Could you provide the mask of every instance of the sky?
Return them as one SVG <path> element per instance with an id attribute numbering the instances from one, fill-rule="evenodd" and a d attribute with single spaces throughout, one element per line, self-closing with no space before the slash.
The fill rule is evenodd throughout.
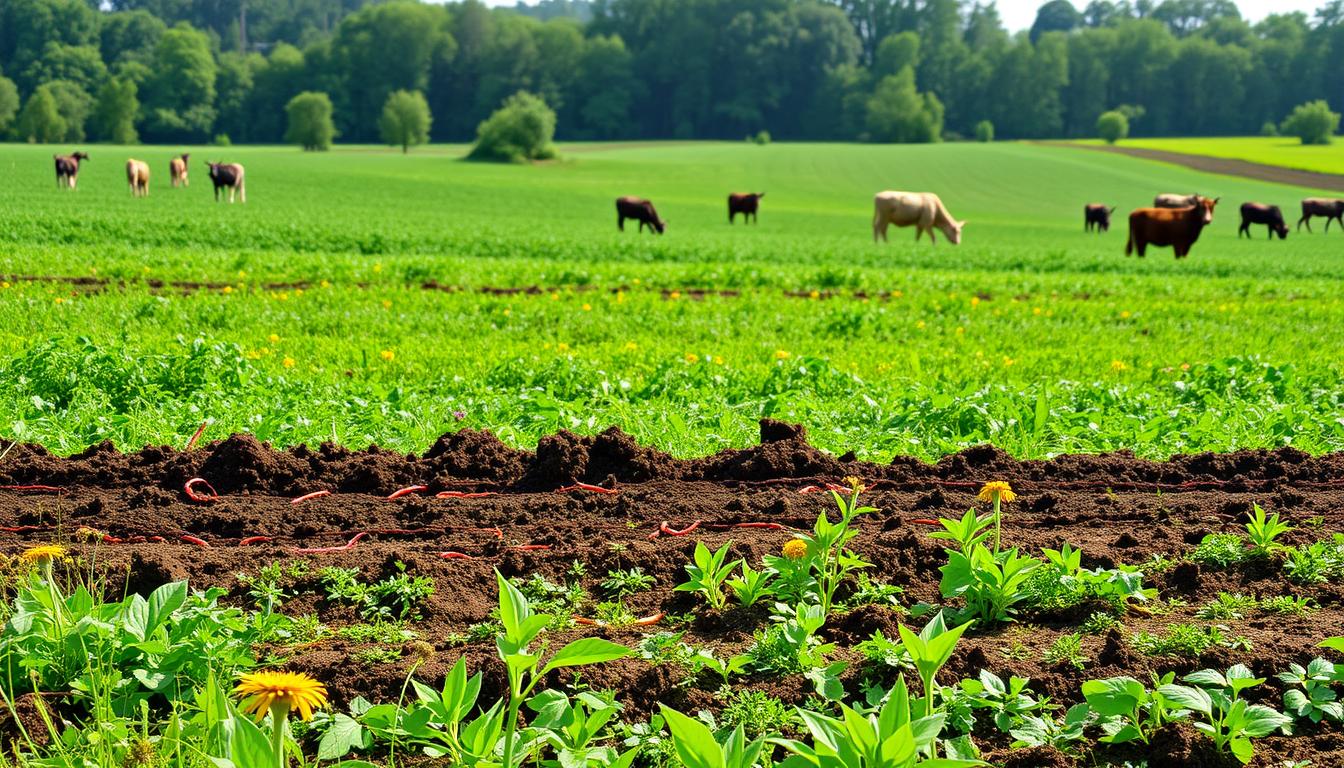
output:
<path id="1" fill-rule="evenodd" d="M 1283 13 L 1303 10 L 1310 18 L 1316 9 L 1324 4 L 1326 0 L 1237 0 L 1237 4 L 1244 18 L 1252 22 L 1258 21 L 1271 13 Z M 1029 28 L 1034 20 L 1037 9 L 1045 0 L 998 0 L 997 6 L 1006 28 L 1011 31 L 1015 31 Z M 485 0 L 489 6 L 513 6 L 516 0 Z M 1081 10 L 1086 4 L 1086 0 L 1074 0 L 1074 5 Z"/>

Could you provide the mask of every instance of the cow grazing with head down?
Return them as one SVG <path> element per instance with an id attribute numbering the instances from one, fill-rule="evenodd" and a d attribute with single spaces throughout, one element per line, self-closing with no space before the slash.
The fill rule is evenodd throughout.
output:
<path id="1" fill-rule="evenodd" d="M 1276 232 L 1281 240 L 1286 238 L 1288 231 L 1280 208 L 1276 206 L 1250 202 L 1243 204 L 1240 209 L 1241 217 L 1241 224 L 1238 231 L 1238 238 L 1243 234 L 1250 238 L 1250 225 L 1255 224 L 1262 224 L 1267 225 L 1267 235 L 1271 239 Z"/>
<path id="2" fill-rule="evenodd" d="M 127 179 L 132 197 L 147 197 L 149 192 L 150 169 L 147 163 L 134 159 L 128 159 L 126 167 Z"/>
<path id="3" fill-rule="evenodd" d="M 960 244 L 962 229 L 967 222 L 954 220 L 938 196 L 933 193 L 918 193 L 898 191 L 885 191 L 877 194 L 874 199 L 875 211 L 873 222 L 873 236 L 876 243 L 879 237 L 885 242 L 889 225 L 900 227 L 915 226 L 917 230 L 916 241 L 927 231 L 932 242 L 936 244 L 934 229 L 941 230 L 953 245 Z"/>
<path id="4" fill-rule="evenodd" d="M 665 231 L 667 222 L 661 219 L 650 201 L 640 198 L 627 196 L 616 199 L 616 207 L 618 214 L 618 229 L 624 232 L 624 223 L 626 219 L 631 219 L 639 222 L 639 231 L 643 232 L 645 225 L 649 227 L 650 231 L 661 235 Z"/>
<path id="5" fill-rule="evenodd" d="M 70 155 L 54 155 L 57 188 L 67 187 L 75 190 L 81 161 L 89 161 L 89 156 L 80 150 Z"/>
<path id="6" fill-rule="evenodd" d="M 1307 198 L 1301 202 L 1302 216 L 1297 225 L 1298 231 L 1305 222 L 1309 232 L 1311 232 L 1310 219 L 1315 216 L 1326 217 L 1325 231 L 1327 232 L 1332 219 L 1339 222 L 1341 229 L 1344 229 L 1344 200 L 1323 198 Z"/>
<path id="7" fill-rule="evenodd" d="M 1203 228 L 1211 223 L 1217 199 L 1197 197 L 1195 205 L 1181 208 L 1143 208 L 1133 211 L 1130 215 L 1129 237 L 1125 250 L 1127 256 L 1137 250 L 1139 257 L 1145 256 L 1148 244 L 1173 247 L 1176 258 L 1184 258 L 1198 238 Z"/>
<path id="8" fill-rule="evenodd" d="M 1087 204 L 1085 208 L 1085 231 L 1090 232 L 1094 230 L 1101 232 L 1105 232 L 1109 230 L 1111 215 L 1116 209 L 1115 207 L 1108 207 L 1103 204 Z"/>
<path id="9" fill-rule="evenodd" d="M 246 203 L 244 176 L 244 167 L 236 163 L 213 163 L 207 162 L 210 178 L 214 187 L 215 200 L 220 201 L 220 189 L 227 189 L 228 202 L 233 204 L 236 191 L 240 201 Z"/>
<path id="10" fill-rule="evenodd" d="M 765 193 L 731 193 L 728 198 L 728 212 L 730 224 L 734 223 L 735 214 L 743 214 L 745 222 L 758 222 L 758 214 L 759 202 Z"/>
<path id="11" fill-rule="evenodd" d="M 188 186 L 189 154 L 185 153 L 170 160 L 170 176 L 171 186 L 175 188 L 179 186 Z"/>

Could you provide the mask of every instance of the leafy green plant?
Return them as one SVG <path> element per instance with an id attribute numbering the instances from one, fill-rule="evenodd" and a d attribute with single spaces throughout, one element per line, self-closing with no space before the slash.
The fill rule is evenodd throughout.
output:
<path id="1" fill-rule="evenodd" d="M 1244 665 L 1234 665 L 1225 674 L 1207 668 L 1183 677 L 1189 686 L 1167 684 L 1159 687 L 1159 692 L 1170 703 L 1190 710 L 1194 727 L 1212 738 L 1217 752 L 1229 752 L 1243 764 L 1249 763 L 1254 755 L 1252 740 L 1289 727 L 1293 719 L 1265 705 L 1251 704 L 1240 698 L 1240 692 L 1264 683 L 1264 678 L 1256 678 Z"/>
<path id="2" fill-rule="evenodd" d="M 1034 558 L 1019 555 L 1016 548 L 1005 550 L 998 559 L 982 544 L 975 544 L 969 557 L 957 551 L 947 550 L 949 559 L 947 564 L 941 567 L 942 577 L 939 589 L 945 598 L 960 597 L 965 600 L 967 613 L 974 618 L 988 624 L 1010 621 L 1015 613 L 1014 606 L 1028 597 L 1023 587 L 1031 573 L 1042 564 Z"/>
<path id="3" fill-rule="evenodd" d="M 738 600 L 744 606 L 752 606 L 760 600 L 773 594 L 773 588 L 771 582 L 774 574 L 768 570 L 757 571 L 744 561 L 741 565 L 740 574 L 728 580 L 727 584 Z"/>
<path id="4" fill-rule="evenodd" d="M 1307 585 L 1326 583 L 1344 576 L 1344 534 L 1335 534 L 1332 540 L 1314 542 L 1304 548 L 1298 547 L 1288 547 L 1283 550 L 1286 557 L 1283 567 L 1288 579 L 1296 584 Z"/>
<path id="5" fill-rule="evenodd" d="M 1229 638 L 1223 633 L 1227 628 L 1221 625 L 1206 627 L 1182 623 L 1168 625 L 1166 635 L 1162 636 L 1143 631 L 1136 633 L 1131 639 L 1131 643 L 1137 650 L 1146 655 L 1173 655 L 1194 658 L 1204 653 L 1207 649 L 1216 645 L 1230 648 L 1241 647 L 1249 647 L 1249 641 L 1239 635 Z"/>
<path id="6" fill-rule="evenodd" d="M 1091 712 L 1086 704 L 1079 704 L 1067 709 L 1062 720 L 1047 712 L 1024 716 L 1020 724 L 1008 732 L 1014 739 L 1012 746 L 1016 748 L 1049 746 L 1066 753 L 1074 752 L 1077 745 L 1086 739 L 1086 730 L 1091 721 Z"/>
<path id="7" fill-rule="evenodd" d="M 1066 663 L 1080 670 L 1084 669 L 1090 658 L 1083 653 L 1081 643 L 1082 633 L 1075 632 L 1062 635 L 1056 639 L 1048 649 L 1043 653 L 1042 660 L 1049 664 L 1055 664 Z"/>
<path id="8" fill-rule="evenodd" d="M 1081 630 L 1086 634 L 1097 635 L 1107 633 L 1110 629 L 1122 626 L 1121 621 L 1113 614 L 1099 611 L 1091 614 L 1088 618 L 1081 626 Z"/>
<path id="9" fill-rule="evenodd" d="M 740 560 L 726 561 L 732 542 L 727 542 L 716 551 L 711 552 L 703 542 L 697 541 L 693 556 L 694 563 L 684 566 L 689 576 L 688 581 L 675 587 L 676 591 L 696 592 L 701 594 L 711 608 L 720 609 L 725 606 L 724 584 L 741 562 Z"/>
<path id="10" fill-rule="evenodd" d="M 962 679 L 958 686 L 965 695 L 967 704 L 974 709 L 984 709 L 991 713 L 996 727 L 1004 733 L 1020 725 L 1027 716 L 1047 710 L 1052 706 L 1048 700 L 1036 699 L 1029 687 L 1030 679 L 1011 676 L 1007 682 L 983 668 L 975 679 Z"/>
<path id="11" fill-rule="evenodd" d="M 948 540 L 957 542 L 959 552 L 965 557 L 969 558 L 975 545 L 984 543 L 992 534 L 994 520 L 992 515 L 978 517 L 974 509 L 970 509 L 959 519 L 940 518 L 938 521 L 944 530 L 929 534 L 929 538 Z"/>
<path id="12" fill-rule="evenodd" d="M 755 633 L 755 643 L 747 652 L 753 668 L 758 671 L 782 675 L 805 672 L 812 669 L 826 666 L 825 656 L 834 649 L 834 644 L 823 644 L 815 635 L 825 622 L 825 617 L 819 605 L 804 604 L 794 608 L 783 605 L 776 605 L 776 621 L 766 628 Z"/>
<path id="13" fill-rule="evenodd" d="M 1326 719 L 1344 723 L 1344 709 L 1333 686 L 1344 681 L 1344 673 L 1328 660 L 1318 658 L 1312 660 L 1306 668 L 1294 663 L 1290 665 L 1290 671 L 1278 674 L 1277 678 L 1287 686 L 1298 686 L 1285 691 L 1283 699 L 1285 712 L 1299 719 L 1308 719 L 1316 723 Z"/>
<path id="14" fill-rule="evenodd" d="M 940 610 L 917 634 L 898 623 L 898 630 L 904 647 L 916 669 L 921 682 L 924 695 L 918 710 L 921 716 L 935 715 L 939 711 L 935 700 L 937 689 L 935 680 L 938 671 L 948 662 L 960 638 L 973 622 L 968 622 L 949 629 Z"/>
<path id="15" fill-rule="evenodd" d="M 1259 607 L 1260 602 L 1254 598 L 1238 593 L 1234 594 L 1225 592 L 1220 592 L 1213 601 L 1199 609 L 1196 613 L 1197 618 L 1205 620 L 1237 620 L 1244 619 L 1247 614 Z"/>
<path id="16" fill-rule="evenodd" d="M 650 589 L 656 582 L 656 578 L 645 573 L 643 568 L 636 566 L 627 570 L 621 569 L 609 571 L 601 583 L 601 587 L 605 593 L 618 599 L 633 594 Z"/>
<path id="17" fill-rule="evenodd" d="M 1084 682 L 1081 687 L 1087 706 L 1101 717 L 1101 725 L 1105 735 L 1101 737 L 1100 742 L 1120 744 L 1136 740 L 1148 744 L 1154 733 L 1165 724 L 1185 717 L 1186 712 L 1178 706 L 1174 708 L 1161 694 L 1162 686 L 1172 684 L 1175 674 L 1169 673 L 1154 681 L 1153 689 L 1146 688 L 1143 683 L 1131 677 L 1124 676 Z"/>
<path id="18" fill-rule="evenodd" d="M 724 707 L 721 716 L 724 725 L 730 728 L 743 727 L 747 736 L 753 738 L 782 735 L 795 730 L 799 723 L 796 712 L 785 705 L 777 698 L 756 690 L 739 690 L 732 693 Z"/>
<path id="19" fill-rule="evenodd" d="M 1253 508 L 1253 514 L 1251 519 L 1246 525 L 1248 537 L 1252 545 L 1252 556 L 1267 557 L 1284 546 L 1274 541 L 1282 534 L 1292 530 L 1292 526 L 1280 521 L 1280 517 L 1277 512 L 1268 518 L 1265 511 L 1257 503 Z"/>
<path id="20" fill-rule="evenodd" d="M 621 755 L 614 747 L 598 744 L 608 725 L 621 709 L 610 692 L 601 694 L 585 691 L 577 693 L 572 699 L 560 691 L 546 689 L 528 700 L 527 705 L 535 714 L 528 726 L 554 754 L 556 758 L 539 761 L 542 768 L 576 768 L 582 766 L 604 768 L 608 766 L 627 767 L 633 762 L 636 752 L 632 749 Z"/>
<path id="21" fill-rule="evenodd" d="M 761 758 L 765 743 L 764 739 L 747 740 L 742 724 L 737 725 L 720 745 L 707 725 L 659 703 L 659 708 L 671 733 L 677 756 L 684 767 L 691 768 L 754 768 Z"/>
<path id="22" fill-rule="evenodd" d="M 1314 601 L 1310 598 L 1305 596 L 1277 595 L 1261 599 L 1259 606 L 1261 610 L 1267 613 L 1285 615 L 1302 615 L 1315 609 Z"/>
<path id="23" fill-rule="evenodd" d="M 829 615 L 834 605 L 837 591 L 850 575 L 872 566 L 846 547 L 859 534 L 853 523 L 859 516 L 877 511 L 872 507 L 859 505 L 859 499 L 865 487 L 856 478 L 849 478 L 850 492 L 830 491 L 840 514 L 838 522 L 831 522 L 825 511 L 819 512 L 811 533 L 804 533 L 786 546 L 785 556 L 766 556 L 766 568 L 775 576 L 776 592 L 784 601 L 793 603 L 812 602 L 821 605 L 823 616 Z M 796 541 L 805 545 L 805 554 L 793 557 L 790 551 Z"/>
<path id="24" fill-rule="evenodd" d="M 899 597 L 905 593 L 902 587 L 874 579 L 865 573 L 858 573 L 856 579 L 856 584 L 853 592 L 845 601 L 846 606 L 855 607 L 865 605 L 881 605 L 896 608 L 904 612 L 899 603 Z"/>
<path id="25" fill-rule="evenodd" d="M 1188 557 L 1192 560 L 1202 564 L 1225 568 L 1245 561 L 1249 554 L 1245 538 L 1239 534 L 1227 533 L 1213 533 L 1205 536 Z"/>

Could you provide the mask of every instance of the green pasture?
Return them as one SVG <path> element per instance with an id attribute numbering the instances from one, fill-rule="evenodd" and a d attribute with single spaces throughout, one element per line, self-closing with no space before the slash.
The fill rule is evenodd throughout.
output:
<path id="1" fill-rule="evenodd" d="M 1340 346 L 1344 235 L 1237 240 L 1235 205 L 1250 199 L 1289 205 L 1310 191 L 1194 172 L 1102 153 L 1016 144 L 909 146 L 692 144 L 562 146 L 563 161 L 530 167 L 462 163 L 460 147 L 434 147 L 409 154 L 362 146 L 313 155 L 286 148 L 194 148 L 189 189 L 168 189 L 167 161 L 179 148 L 93 146 L 76 193 L 55 188 L 50 147 L 0 146 L 0 411 L 0 433 L 68 452 L 105 437 L 123 446 L 184 442 L 202 420 L 213 420 L 208 437 L 244 429 L 281 444 L 330 440 L 415 450 L 458 426 L 487 428 L 522 446 L 560 427 L 589 433 L 613 424 L 681 456 L 752 443 L 762 415 L 802 421 L 820 446 L 881 460 L 902 452 L 931 458 L 986 440 L 1022 456 L 1129 448 L 1143 455 L 1290 444 L 1315 452 L 1344 448 Z M 1125 258 L 1123 214 L 1161 192 L 1193 188 L 1223 196 L 1223 207 L 1188 259 L 1177 263 L 1165 249 Z M 888 245 L 871 242 L 871 195 L 882 189 L 934 190 L 966 225 L 963 245 L 915 243 L 913 230 L 892 230 Z M 664 237 L 616 231 L 613 199 L 622 193 L 648 196 L 670 224 Z M 214 204 L 204 160 L 232 160 L 247 165 L 248 204 Z M 725 197 L 729 191 L 766 191 L 758 227 L 727 224 Z M 130 198 L 123 165 L 132 156 L 151 162 L 154 175 L 149 199 Z M 1084 234 L 1081 207 L 1093 201 L 1119 206 L 1110 234 Z M 94 277 L 111 283 L 75 285 L 22 276 Z M 486 288 L 537 288 L 523 293 L 485 293 Z"/>
<path id="2" fill-rule="evenodd" d="M 1344 174 L 1344 144 L 1338 141 L 1328 145 L 1303 145 L 1297 137 L 1217 137 L 1213 138 L 1145 138 L 1124 140 L 1120 146 L 1160 150 L 1222 158 L 1228 158 L 1294 169 L 1336 174 Z M 1098 144 L 1100 140 L 1081 143 Z M 1338 196 L 1337 192 L 1329 196 Z"/>

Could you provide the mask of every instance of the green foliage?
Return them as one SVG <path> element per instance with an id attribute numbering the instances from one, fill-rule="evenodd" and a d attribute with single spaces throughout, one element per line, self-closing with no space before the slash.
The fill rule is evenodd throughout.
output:
<path id="1" fill-rule="evenodd" d="M 988 143 L 994 141 L 994 127 L 993 123 L 987 120 L 982 120 L 975 124 L 974 134 L 977 141 L 984 143 Z"/>
<path id="2" fill-rule="evenodd" d="M 1242 764 L 1250 763 L 1254 755 L 1252 740 L 1291 727 L 1292 718 L 1265 705 L 1251 704 L 1240 698 L 1240 692 L 1264 683 L 1264 678 L 1255 678 L 1247 667 L 1235 665 L 1224 674 L 1210 669 L 1200 670 L 1183 678 L 1190 686 L 1167 684 L 1159 687 L 1159 692 L 1170 704 L 1190 710 L 1193 726 L 1211 738 L 1218 752 L 1230 753 Z"/>
<path id="3" fill-rule="evenodd" d="M 761 756 L 765 741 L 759 738 L 748 741 L 743 726 L 737 725 L 722 744 L 716 740 L 712 731 L 701 722 L 660 704 L 659 707 L 670 731 L 680 764 L 689 768 L 754 768 Z"/>
<path id="4" fill-rule="evenodd" d="M 949 661 L 959 639 L 973 622 L 967 622 L 951 629 L 946 627 L 943 612 L 939 611 L 917 634 L 898 623 L 898 628 L 902 644 L 917 672 L 922 684 L 924 695 L 920 711 L 927 715 L 939 712 L 935 700 L 937 672 Z"/>
<path id="5" fill-rule="evenodd" d="M 1096 131 L 1099 136 L 1109 144 L 1114 144 L 1129 135 L 1129 121 L 1122 112 L 1111 110 L 1103 113 L 1097 118 Z"/>
<path id="6" fill-rule="evenodd" d="M 1228 638 L 1224 633 L 1227 628 L 1220 625 L 1205 627 L 1182 623 L 1168 625 L 1166 635 L 1157 635 L 1144 630 L 1131 637 L 1131 644 L 1141 653 L 1154 656 L 1171 655 L 1196 658 L 1215 645 L 1226 647 L 1249 647 L 1249 641 L 1239 637 Z"/>
<path id="7" fill-rule="evenodd" d="M 650 589 L 656 582 L 656 578 L 649 574 L 645 574 L 642 567 L 635 566 L 629 569 L 620 569 L 609 571 L 600 584 L 605 593 L 617 599 Z"/>
<path id="8" fill-rule="evenodd" d="M 396 566 L 399 572 L 371 584 L 360 581 L 358 568 L 325 567 L 319 572 L 319 579 L 329 600 L 351 603 L 356 606 L 365 619 L 394 619 L 399 620 L 418 617 L 415 613 L 420 603 L 434 593 L 434 583 L 432 578 L 427 576 L 411 576 L 405 572 L 405 564 L 398 562 Z"/>
<path id="9" fill-rule="evenodd" d="M 945 110 L 937 96 L 930 92 L 920 94 L 916 89 L 914 68 L 908 66 L 895 73 L 882 78 L 876 86 L 866 105 L 866 126 L 869 139 L 876 142 L 893 143 L 929 143 L 941 140 Z"/>
<path id="10" fill-rule="evenodd" d="M 1013 676 L 1006 682 L 997 675 L 982 669 L 976 678 L 967 678 L 960 681 L 959 688 L 970 708 L 980 710 L 986 710 L 992 715 L 995 726 L 1002 732 L 1008 732 L 1023 725 L 1026 718 L 1044 713 L 1053 707 L 1047 699 L 1038 699 L 1029 688 L 1030 679 Z"/>
<path id="11" fill-rule="evenodd" d="M 476 143 L 469 156 L 473 159 L 503 162 L 523 162 L 550 159 L 557 155 L 552 144 L 556 125 L 556 114 L 540 96 L 520 90 L 508 98 L 500 108 L 478 126 Z"/>
<path id="12" fill-rule="evenodd" d="M 143 86 L 145 120 L 142 127 L 147 139 L 158 142 L 200 141 L 209 136 L 215 120 L 215 88 L 218 66 L 211 52 L 209 37 L 187 25 L 178 25 L 166 31 L 156 45 L 151 71 Z"/>
<path id="13" fill-rule="evenodd" d="M 1280 129 L 1282 134 L 1298 137 L 1303 145 L 1318 145 L 1330 143 L 1340 124 L 1340 114 L 1331 111 L 1327 101 L 1318 99 L 1297 106 L 1283 122 Z"/>
<path id="14" fill-rule="evenodd" d="M 1213 620 L 1224 621 L 1244 619 L 1249 612 L 1259 607 L 1260 603 L 1256 598 L 1236 593 L 1220 592 L 1213 601 L 1199 609 L 1196 613 L 1196 617 L 1203 620 Z"/>
<path id="15" fill-rule="evenodd" d="M 727 542 L 716 551 L 711 552 L 702 541 L 697 541 L 693 556 L 694 563 L 684 566 L 689 576 L 688 581 L 676 586 L 675 591 L 695 592 L 701 594 L 711 609 L 722 609 L 725 604 L 724 584 L 741 563 L 741 559 L 727 560 L 732 541 Z"/>
<path id="16" fill-rule="evenodd" d="M 130 79 L 109 78 L 99 90 L 92 118 L 95 128 L 95 134 L 98 138 L 120 144 L 133 144 L 139 139 L 135 126 L 140 107 L 137 84 Z"/>
<path id="17" fill-rule="evenodd" d="M 764 130 L 760 130 L 755 135 L 750 137 L 750 141 L 756 145 L 763 146 L 770 144 L 771 140 L 771 136 L 769 132 Z"/>
<path id="18" fill-rule="evenodd" d="M 1344 705 L 1339 700 L 1333 685 L 1344 682 L 1344 672 L 1327 659 L 1315 658 L 1305 668 L 1295 663 L 1290 664 L 1290 670 L 1275 676 L 1284 684 L 1291 687 L 1286 690 L 1283 697 L 1284 709 L 1286 713 L 1296 718 L 1318 723 L 1325 719 L 1337 722 L 1344 722 Z"/>
<path id="19" fill-rule="evenodd" d="M 780 736 L 795 730 L 800 723 L 795 711 L 786 706 L 779 699 L 757 690 L 737 690 L 731 696 L 722 710 L 721 719 L 726 728 L 742 727 L 748 738 L 761 738 L 771 736 Z"/>
<path id="20" fill-rule="evenodd" d="M 1282 534 L 1292 530 L 1292 526 L 1280 521 L 1280 517 L 1277 512 L 1267 517 L 1266 513 L 1259 505 L 1255 504 L 1252 518 L 1246 525 L 1249 539 L 1253 547 L 1251 555 L 1259 557 L 1267 557 L 1273 553 L 1285 547 L 1275 541 Z"/>
<path id="21" fill-rule="evenodd" d="M 1081 643 L 1082 633 L 1077 632 L 1060 635 L 1042 655 L 1042 660 L 1048 664 L 1068 664 L 1080 670 L 1085 668 L 1090 658 L 1084 655 Z"/>
<path id="22" fill-rule="evenodd" d="M 771 582 L 774 575 L 770 570 L 757 571 L 745 562 L 742 561 L 740 575 L 730 578 L 726 583 L 742 606 L 750 606 L 762 599 L 775 594 Z"/>
<path id="23" fill-rule="evenodd" d="M 1086 681 L 1082 684 L 1081 691 L 1090 710 L 1100 716 L 1100 723 L 1105 735 L 1100 738 L 1101 743 L 1120 744 L 1136 740 L 1148 745 L 1154 733 L 1165 724 L 1184 717 L 1185 711 L 1167 700 L 1161 693 L 1163 687 L 1174 682 L 1174 673 L 1154 678 L 1153 689 L 1146 688 L 1139 680 L 1125 676 Z"/>
<path id="24" fill-rule="evenodd" d="M 975 544 L 969 557 L 959 552 L 947 550 L 949 562 L 940 568 L 942 575 L 940 590 L 945 598 L 960 597 L 965 600 L 967 615 L 988 624 L 1011 621 L 1016 612 L 1015 606 L 1029 596 L 1024 587 L 1031 573 L 1043 564 L 1038 559 L 1019 555 L 1016 548 L 1004 551 L 1000 561 L 982 544 Z"/>
<path id="25" fill-rule="evenodd" d="M 1290 547 L 1283 550 L 1286 557 L 1283 567 L 1288 579 L 1294 583 L 1302 585 L 1322 584 L 1344 577 L 1344 534 L 1335 534 L 1331 540 L 1316 541 L 1305 547 Z"/>
<path id="26" fill-rule="evenodd" d="M 64 140 L 67 132 L 67 122 L 59 112 L 56 99 L 49 86 L 44 85 L 33 92 L 24 106 L 17 123 L 18 134 L 26 140 L 41 143 L 52 143 Z"/>
<path id="27" fill-rule="evenodd" d="M 306 151 L 317 151 L 329 149 L 335 136 L 335 128 L 332 118 L 332 103 L 326 93 L 306 91 L 293 97 L 284 108 L 288 117 L 288 129 L 285 137 L 288 142 L 299 145 Z"/>
<path id="28" fill-rule="evenodd" d="M 398 90 L 389 94 L 383 106 L 379 124 L 380 135 L 384 143 L 393 146 L 401 146 L 404 153 L 408 152 L 410 147 L 426 143 L 429 139 L 429 133 L 432 122 L 430 109 L 422 93 L 415 91 Z"/>
<path id="29" fill-rule="evenodd" d="M 19 94 L 16 83 L 0 74 L 0 135 L 7 131 L 18 112 L 20 104 Z"/>
<path id="30" fill-rule="evenodd" d="M 1250 551 L 1242 535 L 1229 533 L 1213 533 L 1205 536 L 1190 555 L 1190 559 L 1199 563 L 1224 568 L 1244 562 L 1248 558 Z"/>

